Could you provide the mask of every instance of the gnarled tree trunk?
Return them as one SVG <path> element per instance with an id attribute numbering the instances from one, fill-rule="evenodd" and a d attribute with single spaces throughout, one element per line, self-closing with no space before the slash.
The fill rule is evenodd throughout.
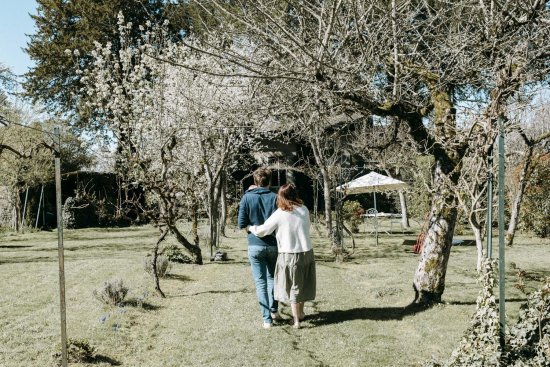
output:
<path id="1" fill-rule="evenodd" d="M 200 247 L 191 243 L 185 238 L 174 224 L 170 224 L 169 227 L 170 231 L 174 234 L 179 243 L 185 247 L 187 251 L 191 254 L 193 262 L 196 264 L 201 265 L 203 264 L 203 261 Z"/>
<path id="2" fill-rule="evenodd" d="M 402 216 L 401 221 L 403 228 L 409 228 L 410 226 L 409 222 L 407 204 L 405 195 L 403 191 L 399 191 L 398 193 L 400 201 L 401 213 Z"/>
<path id="3" fill-rule="evenodd" d="M 519 222 L 519 217 L 520 209 L 523 198 L 527 184 L 527 177 L 532 159 L 533 152 L 534 148 L 532 145 L 528 145 L 528 149 L 525 160 L 523 164 L 522 169 L 519 180 L 519 185 L 513 202 L 509 225 L 506 233 L 505 240 L 505 246 L 512 246 L 517 226 Z"/>
<path id="4" fill-rule="evenodd" d="M 159 237 L 156 242 L 153 253 L 153 259 L 152 263 L 153 269 L 153 274 L 155 286 L 155 290 L 160 297 L 165 298 L 165 294 L 164 293 L 161 289 L 160 287 L 160 283 L 158 274 L 157 261 L 159 254 L 159 248 L 160 244 L 165 238 L 168 232 L 168 228 L 162 228 Z"/>
<path id="5" fill-rule="evenodd" d="M 456 199 L 452 190 L 446 189 L 442 184 L 434 195 L 430 216 L 428 229 L 425 236 L 421 258 L 413 280 L 413 287 L 415 291 L 415 298 L 414 302 L 425 305 L 429 305 L 441 302 L 441 298 L 445 287 L 445 278 L 452 242 L 457 215 Z M 441 171 L 437 170 L 435 180 L 442 182 L 445 179 Z"/>
<path id="6" fill-rule="evenodd" d="M 435 161 L 432 180 L 433 196 L 428 228 L 423 243 L 423 249 L 420 261 L 413 280 L 413 287 L 415 291 L 415 303 L 429 305 L 440 302 L 444 291 L 446 273 L 458 211 L 458 201 L 453 189 L 459 180 L 461 169 L 461 160 L 464 155 L 466 147 L 464 144 L 456 144 L 456 122 L 452 100 L 449 92 L 436 87 L 433 92 L 432 101 L 434 105 L 434 120 L 436 141 L 432 150 Z"/>

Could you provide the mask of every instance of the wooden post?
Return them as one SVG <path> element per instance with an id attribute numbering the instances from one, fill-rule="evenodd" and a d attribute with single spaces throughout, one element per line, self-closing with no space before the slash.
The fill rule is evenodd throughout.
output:
<path id="1" fill-rule="evenodd" d="M 60 132 L 59 127 L 54 127 L 55 165 L 56 200 L 57 220 L 58 242 L 59 274 L 60 306 L 61 332 L 62 364 L 62 367 L 67 367 L 67 346 L 66 323 L 65 287 L 64 260 L 63 237 L 62 197 L 61 196 L 61 180 L 60 157 Z"/>

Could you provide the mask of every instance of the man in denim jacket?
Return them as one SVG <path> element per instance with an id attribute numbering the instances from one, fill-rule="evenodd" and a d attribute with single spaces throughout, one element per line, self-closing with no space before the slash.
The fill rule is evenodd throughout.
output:
<path id="1" fill-rule="evenodd" d="M 274 276 L 274 272 L 278 254 L 276 238 L 272 235 L 260 238 L 248 232 L 247 236 L 248 242 L 248 255 L 252 270 L 252 274 L 255 282 L 257 296 L 259 303 L 263 319 L 263 328 L 270 328 L 274 320 L 281 319 L 278 310 L 278 302 L 273 298 Z M 254 182 L 256 186 L 248 189 L 241 200 L 239 209 L 238 222 L 239 228 L 243 229 L 250 225 L 262 225 L 276 209 L 276 194 L 269 190 L 271 179 L 271 170 L 264 168 L 258 168 L 253 174 Z"/>

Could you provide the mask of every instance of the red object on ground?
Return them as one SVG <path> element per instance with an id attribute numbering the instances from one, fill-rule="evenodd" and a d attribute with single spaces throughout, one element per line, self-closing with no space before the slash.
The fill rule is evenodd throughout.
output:
<path id="1" fill-rule="evenodd" d="M 431 213 L 428 213 L 425 218 L 425 220 L 420 233 L 415 244 L 415 245 L 412 246 L 412 251 L 415 253 L 419 254 L 421 253 L 423 249 L 425 236 L 428 228 L 428 224 L 429 214 Z"/>
<path id="2" fill-rule="evenodd" d="M 422 252 L 423 248 L 423 244 L 425 236 L 425 234 L 423 230 L 419 235 L 415 244 L 415 245 L 412 246 L 412 251 L 415 253 L 419 254 Z"/>

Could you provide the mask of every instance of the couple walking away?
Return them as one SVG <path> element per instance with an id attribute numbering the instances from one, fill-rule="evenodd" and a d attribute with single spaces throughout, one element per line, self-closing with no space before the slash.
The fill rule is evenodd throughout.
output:
<path id="1" fill-rule="evenodd" d="M 294 327 L 299 328 L 300 322 L 304 317 L 304 302 L 316 299 L 316 280 L 314 256 L 311 243 L 309 212 L 298 195 L 296 188 L 293 184 L 286 184 L 280 187 L 277 195 L 269 190 L 271 179 L 271 170 L 259 167 L 253 174 L 255 186 L 248 189 L 241 200 L 239 209 L 238 224 L 241 229 L 248 228 L 248 253 L 263 321 L 263 328 L 270 328 L 274 321 L 282 320 L 278 310 L 278 301 L 290 303 L 292 312 Z"/>

